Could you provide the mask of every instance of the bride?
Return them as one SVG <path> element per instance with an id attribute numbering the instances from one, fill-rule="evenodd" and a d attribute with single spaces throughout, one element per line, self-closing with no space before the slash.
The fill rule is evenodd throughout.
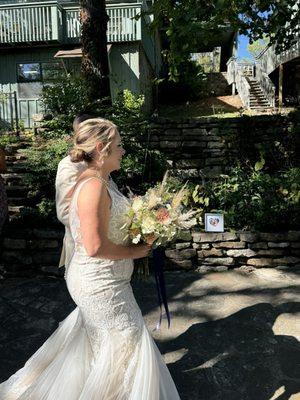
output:
<path id="1" fill-rule="evenodd" d="M 121 159 L 125 152 L 116 126 L 108 120 L 94 118 L 82 122 L 75 134 L 74 145 L 70 155 L 73 162 L 87 161 L 88 168 L 80 175 L 73 192 L 69 212 L 70 229 L 75 243 L 75 248 L 71 261 L 66 269 L 65 277 L 68 290 L 77 306 L 59 325 L 56 330 L 27 362 L 25 366 L 0 385 L 0 400 L 180 400 L 174 383 L 159 351 L 146 327 L 140 310 L 134 297 L 130 283 L 133 267 L 133 259 L 147 256 L 151 247 L 147 245 L 133 245 L 123 239 L 124 233 L 120 228 L 126 220 L 126 212 L 130 206 L 129 200 L 118 191 L 108 180 L 111 172 L 120 168 Z"/>

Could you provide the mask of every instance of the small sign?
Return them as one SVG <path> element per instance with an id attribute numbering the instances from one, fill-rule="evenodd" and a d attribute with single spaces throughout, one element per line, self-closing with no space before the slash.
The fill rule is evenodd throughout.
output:
<path id="1" fill-rule="evenodd" d="M 205 231 L 208 232 L 224 232 L 224 218 L 223 214 L 215 213 L 205 213 Z"/>

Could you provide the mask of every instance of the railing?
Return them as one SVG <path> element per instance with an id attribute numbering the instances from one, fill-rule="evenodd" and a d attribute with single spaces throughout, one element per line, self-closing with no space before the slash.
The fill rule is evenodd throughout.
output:
<path id="1" fill-rule="evenodd" d="M 243 104 L 246 108 L 249 108 L 250 106 L 250 86 L 245 76 L 243 74 L 242 76 L 241 70 L 238 70 L 236 78 L 236 87 Z"/>
<path id="2" fill-rule="evenodd" d="M 55 41 L 65 43 L 79 41 L 81 33 L 79 17 L 79 6 L 73 6 L 66 4 L 59 4 L 55 1 L 51 1 L 44 2 L 37 2 L 18 4 L 5 4 L 0 5 L 0 43 L 4 44 L 42 42 Z M 107 4 L 107 12 L 109 16 L 107 38 L 109 42 L 133 41 L 141 40 L 141 21 L 134 18 L 141 10 L 142 3 L 126 4 L 120 3 L 118 4 Z"/>
<path id="3" fill-rule="evenodd" d="M 18 132 L 19 126 L 19 118 L 17 100 L 17 95 L 15 91 L 14 92 L 4 93 L 0 92 L 0 125 L 1 127 L 5 127 L 7 129 L 13 129 L 15 128 Z"/>
<path id="4" fill-rule="evenodd" d="M 61 38 L 62 16 L 62 9 L 55 1 L 44 4 L 31 3 L 8 5 L 0 5 L 0 43 L 7 44 L 14 43 L 55 41 L 59 41 Z"/>
<path id="5" fill-rule="evenodd" d="M 227 79 L 229 84 L 235 84 L 238 93 L 241 99 L 243 104 L 246 108 L 250 108 L 250 86 L 246 78 L 246 77 L 253 77 L 255 73 L 254 64 L 246 62 L 238 62 L 235 57 L 231 57 L 227 63 Z"/>
<path id="6" fill-rule="evenodd" d="M 107 5 L 107 12 L 109 17 L 107 37 L 108 42 L 133 41 L 141 39 L 141 25 L 140 20 L 135 20 L 134 18 L 141 10 L 141 5 L 135 5 L 121 4 L 119 5 Z M 76 40 L 80 38 L 79 6 L 70 8 L 65 8 L 67 26 L 66 27 L 66 39 Z"/>
<path id="7" fill-rule="evenodd" d="M 259 83 L 262 90 L 265 96 L 269 102 L 271 107 L 275 107 L 275 86 L 265 71 L 263 71 L 260 64 L 257 64 L 256 69 L 256 78 Z"/>
<path id="8" fill-rule="evenodd" d="M 283 51 L 278 54 L 275 53 L 275 44 L 265 48 L 256 58 L 256 63 L 260 65 L 262 70 L 268 75 L 274 71 L 278 66 L 296 58 L 300 57 L 300 35 L 298 35 L 298 40 L 290 49 Z"/>

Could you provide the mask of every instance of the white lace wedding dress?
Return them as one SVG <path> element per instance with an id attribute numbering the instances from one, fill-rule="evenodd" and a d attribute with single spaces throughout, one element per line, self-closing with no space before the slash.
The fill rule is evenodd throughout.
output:
<path id="1" fill-rule="evenodd" d="M 79 184 L 75 191 L 70 207 L 70 222 L 72 234 L 76 244 L 74 255 L 65 275 L 68 289 L 77 306 L 59 325 L 56 330 L 27 362 L 25 366 L 0 385 L 0 400 L 180 400 L 179 396 L 170 374 L 158 349 L 146 327 L 139 308 L 134 297 L 130 283 L 133 267 L 133 261 L 124 259 L 115 261 L 88 257 L 80 239 L 80 226 L 76 208 L 78 193 L 86 180 Z M 112 187 L 108 187 L 112 202 L 108 237 L 115 243 L 123 244 L 124 231 L 119 230 L 125 220 L 125 214 L 129 206 L 128 199 Z"/>

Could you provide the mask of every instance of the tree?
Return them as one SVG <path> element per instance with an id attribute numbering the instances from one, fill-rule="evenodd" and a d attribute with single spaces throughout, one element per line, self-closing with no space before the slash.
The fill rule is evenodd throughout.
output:
<path id="1" fill-rule="evenodd" d="M 276 51 L 279 52 L 291 46 L 297 40 L 296 29 L 299 30 L 300 10 L 297 0 L 259 0 L 251 0 L 247 1 L 235 0 L 156 0 L 149 11 L 154 16 L 151 29 L 159 29 L 164 31 L 168 40 L 168 48 L 163 52 L 169 68 L 169 79 L 175 81 L 179 80 L 181 65 L 190 58 L 190 53 L 195 51 L 199 45 L 208 44 L 212 38 L 217 38 L 223 30 L 229 28 L 249 36 L 251 43 L 266 36 L 270 37 L 270 44 L 276 43 Z"/>
<path id="2" fill-rule="evenodd" d="M 247 50 L 255 57 L 257 57 L 266 47 L 269 44 L 270 40 L 268 37 L 265 36 L 261 39 L 257 39 L 259 40 L 253 41 L 250 45 L 250 42 L 247 46 Z"/>
<path id="3" fill-rule="evenodd" d="M 107 49 L 107 26 L 109 17 L 106 11 L 105 0 L 80 0 L 80 18 L 82 34 L 81 38 L 82 46 L 82 72 L 84 77 L 87 82 L 89 95 L 91 101 L 111 97 L 109 81 L 109 69 Z"/>

